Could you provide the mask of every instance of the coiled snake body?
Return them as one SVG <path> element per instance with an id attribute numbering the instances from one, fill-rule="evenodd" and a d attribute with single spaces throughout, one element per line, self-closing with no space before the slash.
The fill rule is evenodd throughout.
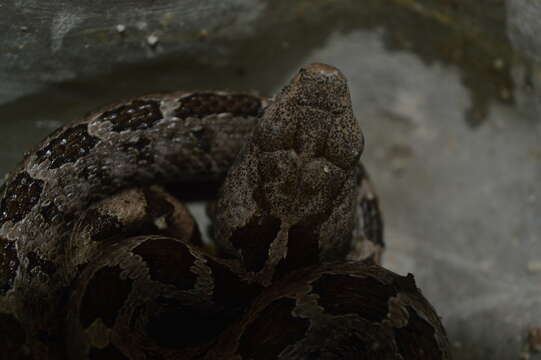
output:
<path id="1" fill-rule="evenodd" d="M 360 160 L 364 139 L 353 114 L 345 78 L 335 67 L 316 63 L 303 68 L 274 99 L 224 92 L 203 92 L 150 95 L 107 107 L 59 129 L 37 146 L 9 176 L 0 190 L 0 352 L 7 359 L 449 359 L 448 340 L 435 312 L 416 287 L 412 276 L 402 277 L 378 266 L 383 245 L 381 217 L 377 201 Z M 200 242 L 198 228 L 184 206 L 159 184 L 222 180 L 227 171 L 218 199 L 209 209 L 216 248 L 214 254 Z"/>

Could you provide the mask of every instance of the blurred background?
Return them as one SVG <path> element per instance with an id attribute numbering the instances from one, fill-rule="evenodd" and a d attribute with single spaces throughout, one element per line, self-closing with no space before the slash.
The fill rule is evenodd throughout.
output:
<path id="1" fill-rule="evenodd" d="M 349 80 L 353 104 L 367 141 L 364 159 L 379 192 L 385 217 L 387 250 L 383 264 L 400 274 L 413 273 L 419 286 L 439 312 L 448 331 L 456 359 L 541 359 L 534 349 L 541 346 L 527 333 L 541 326 L 541 88 L 541 2 L 530 0 L 297 0 L 171 0 L 137 1 L 0 0 L 0 179 L 22 158 L 23 153 L 52 130 L 100 105 L 149 92 L 183 89 L 253 89 L 263 95 L 271 95 L 305 63 L 324 62 L 340 68 Z"/>

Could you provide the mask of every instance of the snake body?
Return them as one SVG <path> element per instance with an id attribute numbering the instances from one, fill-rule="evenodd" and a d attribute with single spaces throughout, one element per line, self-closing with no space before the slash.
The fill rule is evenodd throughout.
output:
<path id="1" fill-rule="evenodd" d="M 352 111 L 346 79 L 336 68 L 321 64 L 305 66 L 273 99 L 223 91 L 183 92 L 149 95 L 107 106 L 55 131 L 25 156 L 21 164 L 9 174 L 0 192 L 0 350 L 13 359 L 450 359 L 447 337 L 435 312 L 416 287 L 412 276 L 402 277 L 378 266 L 383 246 L 381 217 L 377 200 L 363 165 L 359 161 L 365 141 Z M 224 181 L 218 199 L 208 212 L 214 222 L 215 254 L 202 245 L 196 223 L 181 202 L 158 184 L 196 183 L 204 181 Z"/>

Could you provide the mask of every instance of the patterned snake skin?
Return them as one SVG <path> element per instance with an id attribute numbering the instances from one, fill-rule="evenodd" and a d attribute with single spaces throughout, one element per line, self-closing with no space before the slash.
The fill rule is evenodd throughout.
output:
<path id="1" fill-rule="evenodd" d="M 437 314 L 417 288 L 412 276 L 402 277 L 379 266 L 383 245 L 382 221 L 377 199 L 360 159 L 364 144 L 363 134 L 353 114 L 346 79 L 337 69 L 325 64 L 312 64 L 303 68 L 272 100 L 247 94 L 216 91 L 149 95 L 108 106 L 57 130 L 38 145 L 7 178 L 0 190 L 0 351 L 5 359 L 450 359 L 449 344 Z M 176 189 L 208 182 L 223 182 L 217 198 L 208 207 L 215 246 L 204 245 L 195 221 L 174 193 Z"/>

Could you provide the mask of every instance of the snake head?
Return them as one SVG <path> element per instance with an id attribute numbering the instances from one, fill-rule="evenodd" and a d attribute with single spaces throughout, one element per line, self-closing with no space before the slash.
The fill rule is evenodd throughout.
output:
<path id="1" fill-rule="evenodd" d="M 351 106 L 347 85 L 347 81 L 343 74 L 335 67 L 326 64 L 314 63 L 306 66 L 300 69 L 297 74 L 292 80 L 289 86 L 284 89 L 282 96 L 294 99 L 298 105 L 312 107 L 327 111 L 335 115 L 340 115 Z"/>
<path id="2" fill-rule="evenodd" d="M 324 158 L 343 169 L 352 168 L 358 161 L 364 147 L 364 138 L 359 124 L 354 116 L 346 78 L 339 70 L 329 65 L 321 64 L 311 64 L 300 69 L 296 76 L 284 87 L 276 97 L 274 102 L 266 110 L 264 115 L 255 130 L 252 143 L 265 152 L 272 152 L 280 150 L 293 150 L 300 156 L 306 158 Z"/>
<path id="3" fill-rule="evenodd" d="M 287 264 L 278 267 L 277 272 L 285 273 L 294 268 L 327 259 L 331 260 L 345 256 L 349 248 L 351 233 L 356 214 L 353 201 L 358 193 L 358 166 L 364 143 L 360 125 L 354 117 L 346 79 L 338 69 L 325 64 L 312 64 L 302 68 L 280 92 L 265 112 L 255 128 L 252 138 L 237 159 L 226 178 L 218 204 L 220 214 L 217 220 L 217 242 L 223 244 L 228 253 L 240 255 L 249 272 L 272 274 L 277 263 Z M 303 258 L 302 264 L 290 264 L 280 259 Z M 332 249 L 332 253 L 326 254 L 327 249 Z M 296 248 L 301 254 L 294 254 Z"/>
<path id="4" fill-rule="evenodd" d="M 258 153 L 257 159 L 260 178 L 259 184 L 263 189 L 263 194 L 274 215 L 281 216 L 287 213 L 290 218 L 301 219 L 326 210 L 341 190 L 357 164 L 363 149 L 364 142 L 360 127 L 353 114 L 346 78 L 339 70 L 329 65 L 321 64 L 312 64 L 302 68 L 290 82 L 277 96 L 275 101 L 266 111 L 255 131 L 250 152 Z"/>

